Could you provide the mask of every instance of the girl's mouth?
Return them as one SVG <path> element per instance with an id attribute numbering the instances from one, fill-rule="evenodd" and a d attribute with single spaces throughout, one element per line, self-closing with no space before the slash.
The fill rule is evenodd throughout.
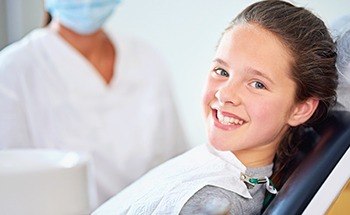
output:
<path id="1" fill-rule="evenodd" d="M 236 128 L 244 124 L 245 122 L 244 120 L 237 116 L 231 113 L 221 111 L 216 109 L 212 109 L 212 115 L 214 119 L 214 124 L 218 127 L 225 130 L 230 130 L 234 128 Z"/>
<path id="2" fill-rule="evenodd" d="M 216 116 L 219 122 L 226 125 L 230 125 L 234 124 L 237 125 L 241 125 L 245 122 L 243 120 L 233 117 L 223 115 L 223 113 L 222 112 L 217 110 L 216 112 L 217 112 Z"/>

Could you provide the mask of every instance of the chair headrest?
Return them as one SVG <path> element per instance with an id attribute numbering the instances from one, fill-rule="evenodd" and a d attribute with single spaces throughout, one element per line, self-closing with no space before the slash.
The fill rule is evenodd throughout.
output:
<path id="1" fill-rule="evenodd" d="M 264 214 L 301 214 L 338 162 L 348 149 L 350 145 L 350 112 L 342 111 L 331 111 L 326 119 L 321 123 L 311 129 L 306 138 L 311 140 L 309 147 L 307 145 L 301 153 L 304 153 L 302 161 L 290 176 L 278 194 L 264 212 Z"/>

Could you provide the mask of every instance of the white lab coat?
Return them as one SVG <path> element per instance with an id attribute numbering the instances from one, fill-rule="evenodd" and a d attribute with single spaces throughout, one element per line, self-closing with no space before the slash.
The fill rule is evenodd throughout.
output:
<path id="1" fill-rule="evenodd" d="M 92 65 L 58 35 L 47 29 L 36 29 L 20 41 L 4 49 L 0 54 L 0 149 L 15 148 L 53 148 L 88 153 L 92 158 L 93 168 L 97 185 L 98 199 L 99 204 L 103 202 L 139 177 L 148 170 L 156 165 L 185 150 L 185 143 L 170 90 L 167 70 L 155 51 L 143 43 L 133 38 L 123 37 L 111 38 L 117 49 L 117 57 L 114 77 L 108 86 Z"/>

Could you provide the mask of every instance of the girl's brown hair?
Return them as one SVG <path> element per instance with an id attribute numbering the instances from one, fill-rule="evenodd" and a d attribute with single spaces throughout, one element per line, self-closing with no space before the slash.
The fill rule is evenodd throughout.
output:
<path id="1" fill-rule="evenodd" d="M 287 2 L 276 0 L 266 0 L 252 4 L 239 14 L 230 24 L 226 31 L 239 24 L 255 24 L 275 34 L 285 46 L 293 58 L 292 68 L 290 72 L 291 78 L 295 81 L 296 85 L 295 102 L 301 102 L 311 97 L 319 98 L 319 104 L 315 112 L 309 120 L 302 125 L 294 127 L 290 127 L 279 145 L 274 161 L 274 167 L 272 179 L 278 189 L 280 188 L 288 177 L 287 172 L 291 172 L 291 168 L 294 168 L 291 162 L 298 152 L 301 141 L 301 135 L 307 126 L 311 126 L 323 119 L 327 114 L 330 107 L 335 104 L 336 100 L 337 74 L 335 64 L 336 58 L 335 45 L 323 21 L 307 10 L 301 7 L 297 7 Z"/>

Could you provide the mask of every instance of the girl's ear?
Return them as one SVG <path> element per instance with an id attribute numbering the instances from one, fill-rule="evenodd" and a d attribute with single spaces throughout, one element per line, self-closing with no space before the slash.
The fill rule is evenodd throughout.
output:
<path id="1" fill-rule="evenodd" d="M 318 105 L 319 101 L 319 99 L 313 98 L 308 98 L 308 99 L 295 105 L 292 110 L 291 113 L 288 123 L 291 126 L 296 126 L 301 124 L 305 122 L 312 116 Z"/>

